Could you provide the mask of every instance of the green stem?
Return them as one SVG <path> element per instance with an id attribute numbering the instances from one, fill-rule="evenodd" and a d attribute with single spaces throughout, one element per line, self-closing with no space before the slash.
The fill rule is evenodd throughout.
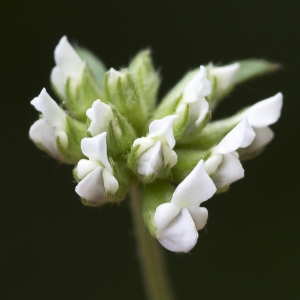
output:
<path id="1" fill-rule="evenodd" d="M 157 241 L 157 240 L 152 237 L 145 226 L 142 217 L 142 193 L 141 188 L 137 183 L 133 183 L 130 189 L 130 201 L 134 227 L 137 243 L 139 258 L 146 291 L 149 300 L 172 300 L 174 299 L 169 280 L 164 260 L 162 254 L 160 246 Z"/>

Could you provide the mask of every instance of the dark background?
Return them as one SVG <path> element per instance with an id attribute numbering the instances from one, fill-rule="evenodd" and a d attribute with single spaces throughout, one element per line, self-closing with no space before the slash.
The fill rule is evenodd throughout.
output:
<path id="1" fill-rule="evenodd" d="M 177 299 L 300 299 L 300 286 L 299 173 L 299 28 L 299 9 L 290 1 L 237 1 L 90 1 L 1 1 L 1 121 L 2 143 L 0 221 L 1 241 L 0 245 L 1 299 L 145 299 L 140 276 L 128 202 L 124 202 L 119 206 L 106 206 L 100 209 L 90 209 L 82 206 L 74 190 L 71 168 L 57 163 L 38 150 L 28 138 L 29 127 L 37 118 L 37 113 L 29 103 L 45 86 L 50 92 L 49 75 L 54 64 L 53 51 L 62 35 L 91 49 L 110 67 L 118 68 L 126 65 L 140 48 L 151 47 L 156 65 L 160 66 L 163 79 L 161 95 L 167 92 L 187 70 L 209 62 L 224 63 L 246 58 L 263 58 L 282 63 L 284 68 L 277 73 L 242 85 L 218 108 L 217 117 L 226 116 L 245 106 L 271 96 L 280 91 L 285 95 L 282 118 L 273 128 L 277 136 L 262 155 L 256 159 L 245 163 L 246 177 L 234 184 L 229 192 L 215 197 L 205 204 L 209 211 L 209 221 L 205 230 L 201 230 L 197 246 L 189 254 L 180 255 L 164 251 Z"/>

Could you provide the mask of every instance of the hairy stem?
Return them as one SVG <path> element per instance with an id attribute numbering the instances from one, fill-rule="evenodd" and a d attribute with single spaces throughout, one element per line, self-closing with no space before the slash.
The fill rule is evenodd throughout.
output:
<path id="1" fill-rule="evenodd" d="M 160 246 L 157 241 L 149 234 L 147 229 L 144 224 L 142 217 L 142 195 L 141 188 L 135 181 L 130 188 L 130 195 L 131 209 L 138 250 L 138 252 L 146 293 L 149 300 L 174 300 L 164 260 L 162 254 Z"/>

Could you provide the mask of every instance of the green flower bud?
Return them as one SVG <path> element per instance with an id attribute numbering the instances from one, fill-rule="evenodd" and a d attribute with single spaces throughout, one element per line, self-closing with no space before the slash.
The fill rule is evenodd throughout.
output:
<path id="1" fill-rule="evenodd" d="M 120 71 L 117 71 L 112 68 L 105 74 L 105 98 L 107 103 L 110 103 L 116 107 L 118 111 L 126 117 L 133 126 L 136 132 L 140 134 L 143 130 L 148 113 L 147 108 L 144 97 L 139 93 L 141 92 L 136 83 L 132 73 L 125 69 Z"/>
<path id="2" fill-rule="evenodd" d="M 135 80 L 141 96 L 144 98 L 143 100 L 147 106 L 149 112 L 153 111 L 157 100 L 157 94 L 161 79 L 158 72 L 154 68 L 152 61 L 151 54 L 150 50 L 146 50 L 138 53 L 135 57 L 131 62 L 128 69 L 132 73 Z"/>

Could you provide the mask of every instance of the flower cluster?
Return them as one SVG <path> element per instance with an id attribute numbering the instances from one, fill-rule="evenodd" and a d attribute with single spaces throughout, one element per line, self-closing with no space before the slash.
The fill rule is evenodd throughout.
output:
<path id="1" fill-rule="evenodd" d="M 217 193 L 226 191 L 232 183 L 244 177 L 244 171 L 241 161 L 258 155 L 272 139 L 274 135 L 269 126 L 276 122 L 280 116 L 283 98 L 281 93 L 245 108 L 228 118 L 210 123 L 212 113 L 218 103 L 226 97 L 236 85 L 254 77 L 275 70 L 277 66 L 266 61 L 254 60 L 247 60 L 220 67 L 209 64 L 188 72 L 178 84 L 157 104 L 157 92 L 161 81 L 159 73 L 154 68 L 149 50 L 139 52 L 126 69 L 117 70 L 111 69 L 107 70 L 104 64 L 88 50 L 80 47 L 73 47 L 64 36 L 55 49 L 54 56 L 56 64 L 51 73 L 51 81 L 54 92 L 61 103 L 54 101 L 44 88 L 30 103 L 41 113 L 40 119 L 31 126 L 29 134 L 34 143 L 41 149 L 60 162 L 75 165 L 73 174 L 78 183 L 75 190 L 85 205 L 95 206 L 124 200 L 131 184 L 139 182 L 139 186 L 142 192 L 143 219 L 150 233 L 166 248 L 175 252 L 188 252 L 195 246 L 198 236 L 198 231 L 206 225 L 208 214 L 207 209 L 199 205 Z"/>

